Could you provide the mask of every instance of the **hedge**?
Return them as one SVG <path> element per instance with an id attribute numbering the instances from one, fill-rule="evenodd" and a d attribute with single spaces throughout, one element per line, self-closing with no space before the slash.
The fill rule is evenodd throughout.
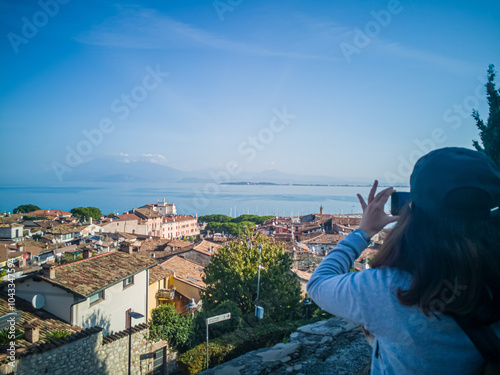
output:
<path id="1" fill-rule="evenodd" d="M 210 367 L 214 367 L 244 354 L 250 351 L 273 345 L 281 341 L 286 337 L 295 332 L 297 328 L 304 324 L 304 321 L 291 321 L 286 322 L 269 324 L 253 328 L 248 327 L 222 336 L 209 342 L 209 353 Z M 177 362 L 184 375 L 193 375 L 205 370 L 206 362 L 206 343 L 203 343 L 182 354 L 177 358 Z"/>

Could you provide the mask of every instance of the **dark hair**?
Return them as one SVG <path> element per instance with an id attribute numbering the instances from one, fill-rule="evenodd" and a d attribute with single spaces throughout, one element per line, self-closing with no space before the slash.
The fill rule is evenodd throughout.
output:
<path id="1" fill-rule="evenodd" d="M 409 290 L 398 289 L 397 296 L 400 304 L 410 306 L 417 305 L 426 315 L 435 311 L 458 315 L 468 315 L 475 324 L 490 324 L 500 319 L 500 222 L 499 218 L 479 220 L 445 218 L 428 214 L 414 204 L 410 207 L 404 208 L 399 220 L 384 243 L 381 249 L 370 264 L 372 268 L 393 267 L 406 271 L 413 276 Z"/>

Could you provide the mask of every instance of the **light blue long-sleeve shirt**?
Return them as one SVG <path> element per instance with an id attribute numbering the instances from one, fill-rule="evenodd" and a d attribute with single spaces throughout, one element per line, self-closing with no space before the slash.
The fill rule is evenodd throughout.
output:
<path id="1" fill-rule="evenodd" d="M 308 295 L 323 309 L 337 316 L 352 320 L 363 325 L 375 338 L 371 370 L 371 374 L 440 374 L 467 375 L 472 374 L 481 366 L 483 359 L 470 340 L 451 317 L 440 313 L 436 313 L 427 318 L 417 306 L 402 306 L 397 299 L 397 288 L 409 289 L 412 276 L 406 272 L 395 268 L 368 269 L 360 272 L 348 273 L 355 261 L 368 244 L 359 232 L 353 232 L 340 241 L 314 271 L 307 286 Z M 446 288 L 433 304 L 437 311 L 455 293 L 466 293 L 466 286 L 457 285 L 453 279 L 445 282 Z M 500 324 L 495 323 L 494 328 L 498 335 L 500 332 Z"/>

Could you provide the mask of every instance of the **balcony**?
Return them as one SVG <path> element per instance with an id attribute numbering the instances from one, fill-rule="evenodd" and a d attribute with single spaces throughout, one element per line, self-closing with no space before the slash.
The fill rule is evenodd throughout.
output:
<path id="1" fill-rule="evenodd" d="M 156 298 L 160 300 L 173 300 L 175 295 L 176 288 L 171 288 L 173 289 L 162 289 L 158 290 L 156 294 Z"/>

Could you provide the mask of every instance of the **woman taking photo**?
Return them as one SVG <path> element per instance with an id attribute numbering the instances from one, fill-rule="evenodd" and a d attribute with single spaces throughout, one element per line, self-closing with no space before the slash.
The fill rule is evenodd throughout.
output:
<path id="1" fill-rule="evenodd" d="M 372 374 L 476 374 L 486 361 L 463 329 L 483 332 L 476 335 L 483 344 L 487 335 L 492 341 L 486 343 L 486 350 L 490 350 L 500 331 L 500 219 L 499 215 L 500 195 L 500 172 L 484 154 L 461 148 L 445 148 L 429 152 L 416 163 L 410 181 L 410 202 L 398 216 L 387 216 L 383 208 L 394 191 L 391 187 L 376 194 L 377 180 L 372 187 L 367 202 L 358 194 L 364 214 L 359 228 L 345 237 L 325 258 L 314 272 L 308 284 L 308 295 L 323 309 L 333 314 L 359 323 L 374 336 L 372 363 Z M 371 269 L 349 273 L 354 261 L 368 245 L 371 237 L 392 221 L 398 221 L 371 264 Z"/>

